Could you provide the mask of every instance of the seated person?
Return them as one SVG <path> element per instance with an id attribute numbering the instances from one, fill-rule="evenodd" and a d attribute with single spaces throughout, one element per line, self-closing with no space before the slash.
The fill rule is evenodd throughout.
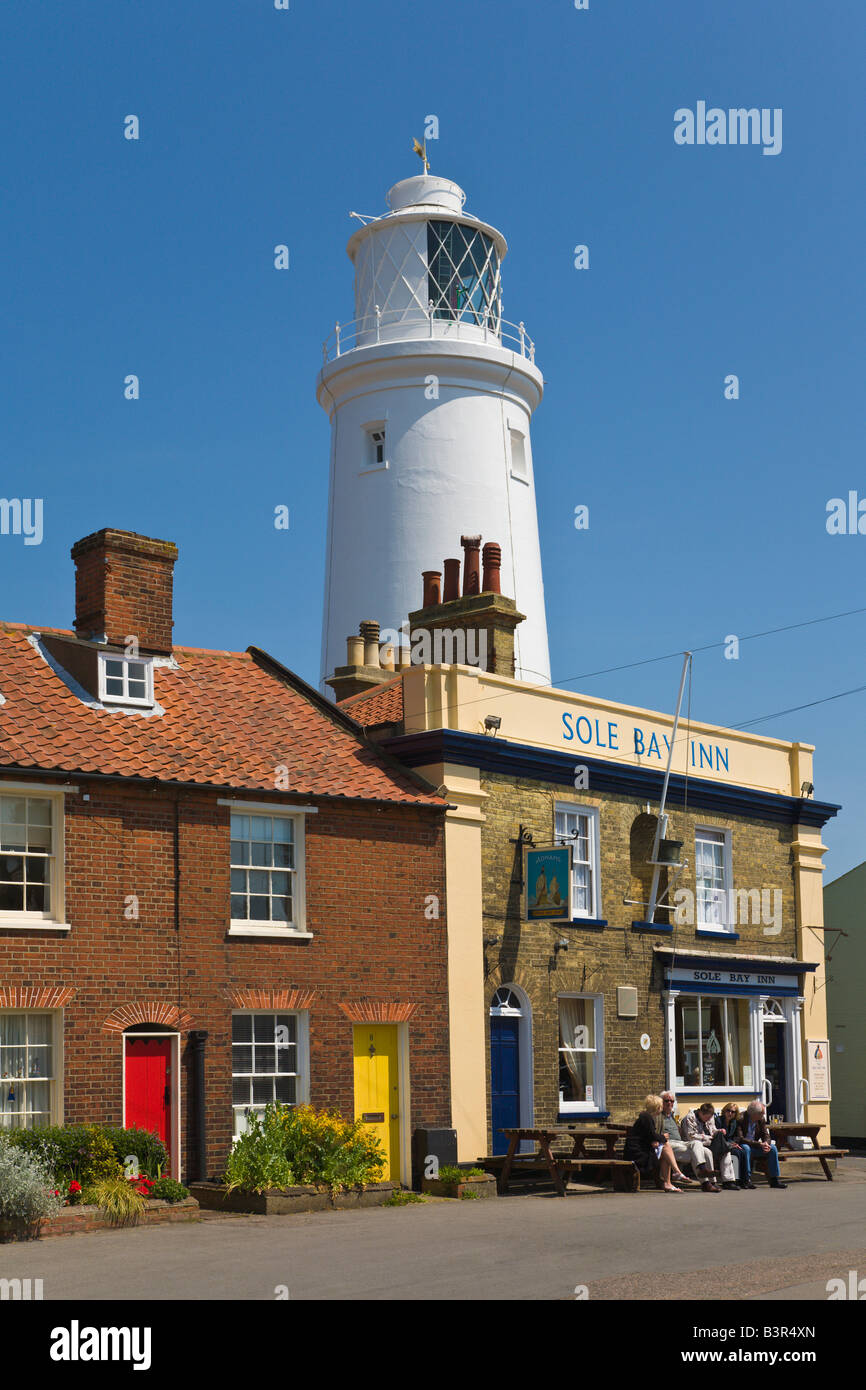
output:
<path id="1" fill-rule="evenodd" d="M 687 1143 L 697 1143 L 703 1147 L 702 1170 L 707 1173 L 702 1184 L 704 1190 L 716 1192 L 721 1190 L 714 1178 L 714 1169 L 713 1138 L 716 1131 L 715 1122 L 715 1110 L 712 1103 L 706 1102 L 687 1114 L 680 1127 L 681 1138 Z M 729 1152 L 721 1156 L 719 1165 L 724 1187 L 730 1190 L 737 1190 L 737 1184 L 734 1178 L 733 1163 Z"/>
<path id="2" fill-rule="evenodd" d="M 770 1188 L 783 1189 L 788 1185 L 780 1179 L 780 1167 L 777 1149 L 771 1139 L 765 1116 L 765 1107 L 762 1102 L 755 1100 L 748 1105 L 745 1115 L 741 1116 L 738 1121 L 738 1131 L 740 1142 L 751 1149 L 751 1158 L 764 1156 L 767 1161 L 767 1175 Z"/>
<path id="3" fill-rule="evenodd" d="M 669 1142 L 662 1129 L 662 1099 L 655 1095 L 648 1095 L 645 1100 L 645 1107 L 625 1137 L 624 1157 L 632 1161 L 642 1175 L 651 1174 L 666 1192 L 678 1192 L 679 1188 L 673 1185 L 672 1178 L 685 1182 L 685 1176 L 679 1170 Z"/>
<path id="4" fill-rule="evenodd" d="M 722 1109 L 721 1114 L 715 1117 L 716 1131 L 712 1143 L 713 1154 L 721 1161 L 721 1154 L 728 1153 L 739 1162 L 739 1173 L 738 1184 L 739 1188 L 755 1190 L 755 1185 L 751 1179 L 751 1151 L 749 1145 L 741 1142 L 738 1127 L 740 1111 L 738 1104 L 729 1101 Z"/>
<path id="5" fill-rule="evenodd" d="M 701 1174 L 705 1177 L 714 1178 L 711 1164 L 708 1172 L 704 1172 L 704 1154 L 703 1145 L 697 1142 L 687 1144 L 681 1138 L 679 1124 L 675 1115 L 676 1097 L 671 1091 L 663 1091 L 661 1097 L 663 1106 L 662 1115 L 662 1132 L 667 1136 L 677 1164 L 689 1163 L 695 1176 Z M 693 1185 L 693 1179 L 683 1179 L 687 1185 Z"/>

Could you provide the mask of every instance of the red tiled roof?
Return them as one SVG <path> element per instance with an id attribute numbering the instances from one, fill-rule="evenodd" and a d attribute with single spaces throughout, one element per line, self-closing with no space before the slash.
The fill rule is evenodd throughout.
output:
<path id="1" fill-rule="evenodd" d="M 360 725 L 256 647 L 242 653 L 175 648 L 176 669 L 157 665 L 154 670 L 154 693 L 164 713 L 146 715 L 127 709 L 107 709 L 86 705 L 28 639 L 35 630 L 21 624 L 0 624 L 0 766 L 84 774 L 90 772 L 274 793 L 277 766 L 288 767 L 288 792 L 434 805 L 444 804 L 415 777 L 368 743 Z M 73 636 L 60 629 L 40 629 L 47 634 Z"/>
<path id="2" fill-rule="evenodd" d="M 340 702 L 340 707 L 346 710 L 358 722 L 366 728 L 387 723 L 403 723 L 403 685 L 401 674 L 393 680 L 375 687 L 369 691 L 363 691 Z"/>

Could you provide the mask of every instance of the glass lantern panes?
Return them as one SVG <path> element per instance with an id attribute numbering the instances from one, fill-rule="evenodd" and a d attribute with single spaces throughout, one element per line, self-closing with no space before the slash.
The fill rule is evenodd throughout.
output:
<path id="1" fill-rule="evenodd" d="M 488 326 L 494 332 L 499 332 L 501 314 L 500 269 L 499 257 L 494 243 L 489 236 L 468 226 L 448 221 L 431 221 L 427 223 L 428 259 L 428 287 L 435 317 L 442 319 L 458 319 Z"/>
<path id="2" fill-rule="evenodd" d="M 0 1013 L 0 1128 L 32 1128 L 51 1124 L 54 1066 L 53 1015 L 49 1013 Z"/>
<path id="3" fill-rule="evenodd" d="M 261 1113 L 267 1104 L 278 1103 L 294 1106 L 298 1099 L 298 1019 L 293 1013 L 235 1013 L 232 1018 L 232 1095 L 235 1137 L 246 1131 L 249 1112 Z"/>
<path id="4" fill-rule="evenodd" d="M 0 795 L 0 914 L 26 912 L 48 916 L 51 910 L 51 886 L 53 855 L 52 803 L 49 799 Z"/>
<path id="5" fill-rule="evenodd" d="M 290 926 L 293 921 L 293 910 L 295 862 L 294 823 L 289 817 L 237 814 L 231 815 L 231 919 L 240 922 L 264 922 Z"/>

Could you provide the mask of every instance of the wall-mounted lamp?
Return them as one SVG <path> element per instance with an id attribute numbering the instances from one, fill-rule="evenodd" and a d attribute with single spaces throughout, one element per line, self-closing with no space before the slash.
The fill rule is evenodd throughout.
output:
<path id="1" fill-rule="evenodd" d="M 565 938 L 559 938 L 554 945 L 554 955 L 557 955 L 560 951 L 569 949 L 569 941 Z"/>
<path id="2" fill-rule="evenodd" d="M 485 734 L 491 734 L 495 737 L 497 731 L 500 729 L 502 720 L 500 716 L 492 715 L 487 715 L 484 720 Z"/>
<path id="3" fill-rule="evenodd" d="M 814 792 L 814 785 L 810 782 L 804 781 L 801 786 L 801 797 L 811 797 Z"/>

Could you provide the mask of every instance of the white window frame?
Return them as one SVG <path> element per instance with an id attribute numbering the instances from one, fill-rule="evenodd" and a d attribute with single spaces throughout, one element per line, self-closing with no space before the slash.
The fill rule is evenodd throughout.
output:
<path id="1" fill-rule="evenodd" d="M 51 1089 L 50 1094 L 48 1125 L 58 1125 L 63 1123 L 63 1092 L 64 1070 L 63 1041 L 64 1036 L 63 1019 L 63 1009 L 41 1008 L 4 1008 L 0 1009 L 1 1016 L 17 1015 L 37 1015 L 48 1014 L 52 1016 L 52 1042 L 54 1075 L 50 1082 Z M 6 1126 L 0 1118 L 0 1134 L 10 1133 L 14 1126 Z M 5 1111 L 5 1092 L 0 1113 Z M 0 1075 L 0 1087 L 4 1080 Z M 8 1086 L 9 1077 L 5 1081 Z"/>
<path id="2" fill-rule="evenodd" d="M 278 1008 L 252 1009 L 241 1008 L 232 1010 L 230 1017 L 263 1015 L 275 1018 L 280 1015 L 291 1016 L 296 1019 L 296 1095 L 295 1106 L 309 1103 L 309 1010 L 286 1009 Z M 232 1142 L 233 1146 L 244 1131 L 235 1132 L 235 1115 L 238 1110 L 263 1110 L 265 1106 L 235 1104 L 232 1094 Z M 231 1078 L 233 1083 L 235 1077 L 234 1066 L 234 1049 L 236 1045 L 230 1035 L 231 1061 Z M 259 1075 L 272 1077 L 280 1073 L 262 1073 Z M 247 1072 L 237 1074 L 247 1076 Z"/>
<path id="3" fill-rule="evenodd" d="M 51 879 L 51 910 L 47 912 L 0 910 L 0 930 L 40 930 L 70 931 L 70 926 L 65 921 L 65 791 L 77 792 L 77 787 L 59 788 L 44 784 L 12 783 L 0 782 L 0 797 L 7 797 L 49 800 L 51 807 L 52 850 L 50 869 Z"/>
<path id="4" fill-rule="evenodd" d="M 102 703 L 141 707 L 152 707 L 154 703 L 153 676 L 153 659 L 139 655 L 134 657 L 116 652 L 99 652 L 99 664 L 98 668 L 99 682 L 99 698 Z M 121 662 L 123 668 L 122 675 L 124 690 L 121 695 L 108 693 L 106 686 L 107 678 L 107 665 L 109 661 Z M 129 695 L 129 665 L 132 663 L 143 666 L 147 693 L 143 697 Z"/>
<path id="5" fill-rule="evenodd" d="M 556 845 L 572 845 L 572 875 L 570 908 L 571 920 L 601 920 L 601 897 L 600 851 L 600 815 L 599 808 L 579 803 L 556 801 L 554 808 L 554 839 Z M 591 874 L 592 889 L 590 911 L 578 911 L 575 907 L 576 879 L 574 869 L 575 861 L 576 840 L 567 835 L 560 836 L 556 828 L 556 817 L 559 812 L 566 814 L 574 814 L 588 818 L 589 865 Z"/>
<path id="6" fill-rule="evenodd" d="M 565 1101 L 559 1095 L 558 1104 L 560 1114 L 576 1114 L 601 1111 L 605 1109 L 604 1018 L 604 995 L 578 991 L 563 991 L 557 993 L 557 1088 L 559 1059 L 562 1049 L 560 1043 L 560 1019 L 559 1004 L 562 999 L 583 999 L 593 1004 L 593 1024 L 595 1040 L 595 1048 L 577 1049 L 572 1050 L 592 1053 L 596 1059 L 593 1074 L 593 1099 L 589 1101 Z"/>
<path id="7" fill-rule="evenodd" d="M 388 433 L 386 420 L 367 421 L 362 427 L 365 439 L 364 463 L 363 472 L 367 472 L 389 468 L 387 452 L 387 445 Z M 382 458 L 378 460 L 377 451 L 381 446 Z M 381 435 L 381 440 L 376 439 L 375 435 Z"/>
<path id="8" fill-rule="evenodd" d="M 304 807 L 288 807 L 281 803 L 260 803 L 220 799 L 218 804 L 230 807 L 230 814 L 263 815 L 272 818 L 282 817 L 294 821 L 294 837 L 293 922 L 287 924 L 246 919 L 236 919 L 231 916 L 231 901 L 229 901 L 229 936 L 276 937 L 298 939 L 312 939 L 313 933 L 306 929 L 305 815 L 316 813 L 316 808 Z M 231 873 L 231 824 L 229 820 L 229 868 Z M 253 864 L 235 867 L 254 868 Z M 231 887 L 229 883 L 229 895 L 231 900 Z"/>
<path id="9" fill-rule="evenodd" d="M 703 1076 L 702 1029 L 701 1017 L 704 1004 L 718 1003 L 725 1005 L 725 1017 L 727 1017 L 727 1004 L 731 1001 L 747 1000 L 749 1016 L 748 1041 L 750 1056 L 749 1061 L 741 1064 L 750 1067 L 753 1084 L 758 1080 L 758 1072 L 763 1068 L 763 1059 L 757 1055 L 755 1040 L 756 1021 L 760 1019 L 760 1000 L 757 996 L 730 994 L 702 994 L 684 989 L 669 992 L 669 1024 L 673 1046 L 671 1053 L 668 1086 L 678 1094 L 697 1096 L 704 1093 L 729 1095 L 758 1094 L 759 1084 L 750 1086 L 734 1082 L 729 1084 L 715 1085 L 709 1083 L 677 1084 L 676 1062 L 677 1046 L 677 1023 L 676 1000 L 699 1000 L 699 1065 Z M 727 1036 L 723 1040 L 723 1045 L 727 1048 Z"/>
<path id="10" fill-rule="evenodd" d="M 732 892 L 732 847 L 730 828 L 697 824 L 695 828 L 695 927 L 698 934 L 718 935 L 722 933 L 736 935 L 736 924 L 729 921 Z M 722 910 L 722 922 L 703 921 L 700 919 L 701 901 L 698 878 L 698 856 L 697 849 L 698 841 L 703 838 L 708 842 L 721 843 L 723 850 L 723 870 L 724 878 Z"/>
<path id="11" fill-rule="evenodd" d="M 529 441 L 527 433 L 523 430 L 513 426 L 508 426 L 509 469 L 511 477 L 521 482 L 528 484 L 530 480 L 529 447 Z M 515 441 L 519 441 L 519 446 L 515 447 Z"/>

